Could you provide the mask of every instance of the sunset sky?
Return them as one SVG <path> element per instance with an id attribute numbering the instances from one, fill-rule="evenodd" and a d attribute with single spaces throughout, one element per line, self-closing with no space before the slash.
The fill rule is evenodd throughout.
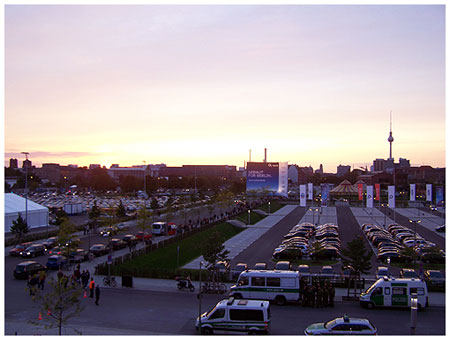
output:
<path id="1" fill-rule="evenodd" d="M 29 152 L 34 165 L 49 163 L 88 165 L 92 163 L 129 165 L 165 163 L 169 166 L 188 164 L 223 164 L 243 166 L 251 148 L 253 161 L 262 161 L 266 146 L 269 161 L 285 161 L 317 169 L 322 162 L 326 171 L 335 172 L 338 165 L 370 166 L 375 158 L 388 158 L 389 112 L 393 114 L 393 157 L 410 159 L 412 165 L 445 166 L 445 6 L 327 6 L 300 5 L 168 6 L 147 5 L 133 6 L 48 6 L 8 5 L 5 9 L 5 166 L 11 157 L 23 160 L 22 150 Z"/>

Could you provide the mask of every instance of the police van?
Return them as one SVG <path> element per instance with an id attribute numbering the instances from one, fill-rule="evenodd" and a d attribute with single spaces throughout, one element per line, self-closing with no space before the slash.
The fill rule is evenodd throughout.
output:
<path id="1" fill-rule="evenodd" d="M 300 298 L 300 286 L 299 273 L 295 271 L 267 270 L 247 270 L 240 274 L 236 285 L 231 286 L 231 295 L 236 298 L 274 300 L 276 304 L 281 305 L 285 304 L 288 301 L 298 301 Z"/>
<path id="2" fill-rule="evenodd" d="M 428 298 L 428 290 L 425 282 L 419 279 L 413 279 L 385 277 L 379 279 L 360 296 L 360 305 L 367 308 L 382 307 L 410 307 L 413 294 L 417 295 L 419 309 L 425 307 L 429 307 Z"/>
<path id="3" fill-rule="evenodd" d="M 201 333 L 209 335 L 214 333 L 214 331 L 231 332 L 245 332 L 249 334 L 268 334 L 270 329 L 270 308 L 269 301 L 236 299 L 233 297 L 219 301 L 209 312 L 203 313 L 200 317 L 197 317 L 195 325 L 197 330 L 200 328 Z"/>

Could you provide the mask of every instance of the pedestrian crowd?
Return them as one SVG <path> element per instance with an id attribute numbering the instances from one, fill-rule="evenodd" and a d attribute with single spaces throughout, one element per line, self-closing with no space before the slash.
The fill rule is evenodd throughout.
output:
<path id="1" fill-rule="evenodd" d="M 313 307 L 323 307 L 334 306 L 335 288 L 332 282 L 326 281 L 321 282 L 319 281 L 315 281 L 310 284 L 303 280 L 301 282 L 301 300 L 302 306 Z"/>

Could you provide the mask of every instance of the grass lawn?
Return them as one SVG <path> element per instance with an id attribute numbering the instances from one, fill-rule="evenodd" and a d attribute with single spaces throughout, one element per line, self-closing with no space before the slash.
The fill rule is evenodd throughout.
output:
<path id="1" fill-rule="evenodd" d="M 251 209 L 250 218 L 250 224 L 253 225 L 260 221 L 261 220 L 267 216 L 262 216 L 256 213 L 252 210 Z M 248 224 L 248 213 L 249 212 L 245 211 L 234 217 L 233 219 L 236 219 Z"/>
<path id="2" fill-rule="evenodd" d="M 285 204 L 282 203 L 276 200 L 275 201 L 271 201 L 270 209 L 270 213 L 274 213 L 275 212 L 284 206 Z M 268 213 L 269 211 L 268 207 L 269 207 L 268 203 L 267 203 L 262 206 L 258 208 Z"/>
<path id="3" fill-rule="evenodd" d="M 213 232 L 217 231 L 220 235 L 221 239 L 224 241 L 236 235 L 244 229 L 233 226 L 225 222 L 223 222 L 211 228 L 197 233 L 191 236 L 168 245 L 164 247 L 138 257 L 119 265 L 112 266 L 112 270 L 115 275 L 119 275 L 122 273 L 132 274 L 134 276 L 150 276 L 155 270 L 174 271 L 177 269 L 177 249 L 179 246 L 179 268 L 202 255 L 202 246 Z"/>

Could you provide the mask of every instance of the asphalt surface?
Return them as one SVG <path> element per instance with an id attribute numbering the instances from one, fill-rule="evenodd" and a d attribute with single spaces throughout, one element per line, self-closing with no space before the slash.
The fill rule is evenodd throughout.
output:
<path id="1" fill-rule="evenodd" d="M 231 261 L 231 268 L 233 268 L 236 264 L 241 262 L 247 264 L 249 268 L 253 267 L 255 263 L 262 262 L 267 262 L 269 270 L 273 268 L 274 264 L 271 260 L 274 249 L 280 245 L 284 235 L 288 233 L 292 227 L 298 223 L 306 212 L 305 207 L 298 207 L 272 227 L 264 234 L 252 244 L 243 251 Z"/>
<path id="2" fill-rule="evenodd" d="M 391 209 L 387 207 L 377 208 L 381 211 L 396 222 L 413 230 L 416 228 L 417 229 L 417 233 L 427 240 L 436 244 L 440 248 L 445 251 L 445 238 L 430 230 L 420 225 L 420 223 L 415 223 L 416 226 L 408 221 L 410 219 L 402 215 L 397 212 L 395 212 Z"/>

